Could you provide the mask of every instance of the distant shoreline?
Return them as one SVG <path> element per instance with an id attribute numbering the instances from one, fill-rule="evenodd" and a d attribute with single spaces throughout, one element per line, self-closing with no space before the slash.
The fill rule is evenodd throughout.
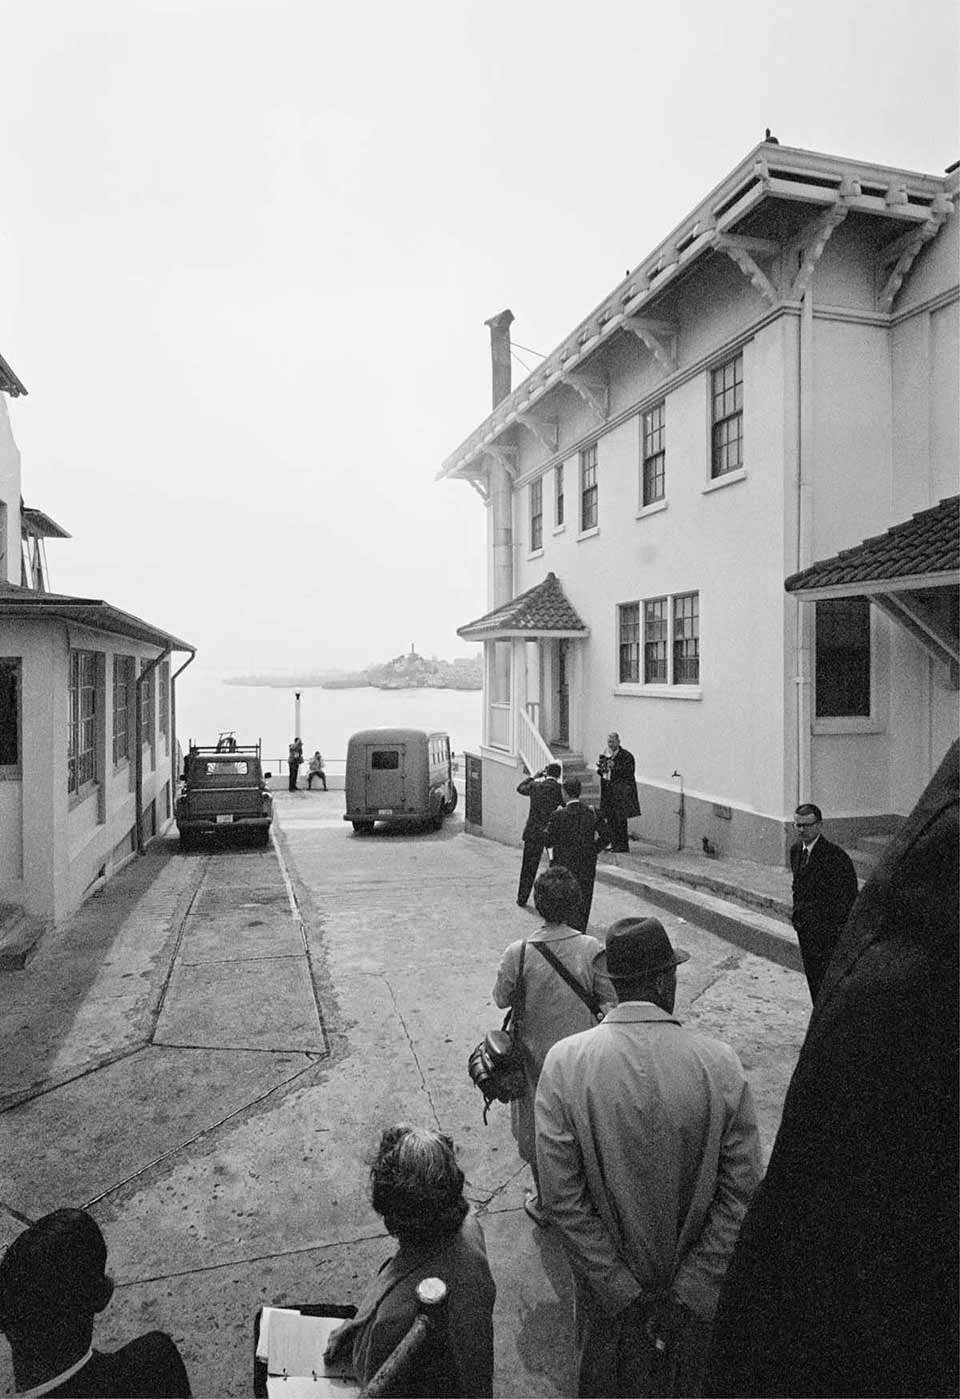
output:
<path id="1" fill-rule="evenodd" d="M 391 690 L 431 689 L 455 691 L 480 691 L 483 685 L 474 683 L 448 684 L 410 683 L 412 682 L 386 684 L 360 680 L 303 680 L 295 678 L 273 679 L 238 677 L 221 679 L 223 684 L 253 688 L 296 689 L 351 690 L 368 689 Z"/>

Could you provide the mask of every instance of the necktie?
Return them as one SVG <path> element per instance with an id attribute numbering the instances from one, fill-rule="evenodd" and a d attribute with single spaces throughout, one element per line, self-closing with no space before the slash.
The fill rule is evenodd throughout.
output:
<path id="1" fill-rule="evenodd" d="M 805 869 L 809 861 L 810 853 L 810 846 L 803 845 L 801 850 L 799 866 L 801 870 Z"/>

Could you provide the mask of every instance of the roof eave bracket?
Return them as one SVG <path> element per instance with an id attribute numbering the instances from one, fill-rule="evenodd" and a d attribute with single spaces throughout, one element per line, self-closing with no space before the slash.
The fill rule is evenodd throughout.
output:
<path id="1" fill-rule="evenodd" d="M 651 353 L 667 374 L 676 373 L 678 365 L 678 346 L 679 334 L 677 324 L 644 316 L 632 315 L 623 318 L 623 327 L 633 332 Z"/>
<path id="2" fill-rule="evenodd" d="M 562 380 L 576 391 L 585 402 L 590 406 L 601 421 L 606 422 L 609 416 L 609 402 L 610 396 L 608 380 L 597 375 L 589 374 L 573 369 L 563 371 Z"/>
<path id="3" fill-rule="evenodd" d="M 757 258 L 770 259 L 779 257 L 781 250 L 780 245 L 769 240 L 749 238 L 718 232 L 714 241 L 715 249 L 728 255 L 754 287 L 769 307 L 774 308 L 779 300 L 779 295 L 769 276 L 758 265 Z"/>

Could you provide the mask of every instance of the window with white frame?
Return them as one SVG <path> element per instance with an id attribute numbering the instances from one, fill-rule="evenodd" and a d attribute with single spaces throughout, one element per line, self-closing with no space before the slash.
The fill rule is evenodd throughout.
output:
<path id="1" fill-rule="evenodd" d="M 98 779 L 96 756 L 97 690 L 97 653 L 76 650 L 70 652 L 69 679 L 68 787 L 68 793 L 78 794 L 86 787 Z"/>
<path id="2" fill-rule="evenodd" d="M 112 734 L 113 762 L 115 766 L 129 758 L 130 710 L 134 677 L 134 658 L 129 656 L 114 655 L 113 661 L 112 714 Z"/>
<path id="3" fill-rule="evenodd" d="M 158 690 L 158 709 L 159 729 L 165 752 L 169 753 L 170 741 L 170 666 L 169 661 L 163 661 L 159 667 Z"/>
<path id="4" fill-rule="evenodd" d="M 665 494 L 665 403 L 661 402 L 642 415 L 642 466 L 641 499 L 642 506 L 647 506 L 663 499 Z"/>
<path id="5" fill-rule="evenodd" d="M 555 467 L 554 474 L 555 525 L 558 528 L 564 524 L 564 467 L 562 462 Z"/>
<path id="6" fill-rule="evenodd" d="M 542 549 L 543 545 L 543 481 L 541 476 L 530 483 L 529 490 L 530 525 L 530 551 L 536 551 Z"/>
<path id="7" fill-rule="evenodd" d="M 815 627 L 815 718 L 868 718 L 871 714 L 871 625 L 869 601 L 865 596 L 822 600 L 816 603 Z"/>
<path id="8" fill-rule="evenodd" d="M 597 450 L 597 443 L 580 451 L 580 531 L 584 532 L 597 527 L 598 519 Z"/>
<path id="9" fill-rule="evenodd" d="M 0 658 L 0 768 L 5 776 L 13 778 L 21 775 L 21 746 L 22 742 L 21 723 L 21 658 Z"/>
<path id="10" fill-rule="evenodd" d="M 155 671 L 151 671 L 145 680 L 141 680 L 142 698 L 140 744 L 153 745 L 155 730 Z M 141 673 L 145 670 L 149 662 L 141 661 Z"/>
<path id="11" fill-rule="evenodd" d="M 687 592 L 619 604 L 618 609 L 618 680 L 620 684 L 639 684 L 647 686 L 698 686 L 700 678 L 699 657 L 699 592 Z"/>
<path id="12" fill-rule="evenodd" d="M 711 477 L 716 478 L 743 467 L 743 353 L 739 353 L 711 372 L 711 413 L 712 431 L 711 454 Z"/>

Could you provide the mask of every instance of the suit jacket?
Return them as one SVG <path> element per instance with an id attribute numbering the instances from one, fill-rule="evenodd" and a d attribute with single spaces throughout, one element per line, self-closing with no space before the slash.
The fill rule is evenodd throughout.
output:
<path id="1" fill-rule="evenodd" d="M 821 835 L 814 845 L 805 868 L 800 868 L 801 841 L 795 842 L 790 851 L 790 862 L 793 873 L 793 924 L 799 934 L 809 934 L 821 941 L 833 941 L 842 929 L 858 892 L 857 875 L 851 860 L 844 850 Z"/>
<path id="2" fill-rule="evenodd" d="M 790 1086 L 766 1176 L 745 1221 L 722 1289 L 707 1393 L 721 1396 L 872 1395 L 957 1395 L 957 1110 L 958 1104 L 958 755 L 956 743 L 863 888 L 830 962 Z"/>
<path id="3" fill-rule="evenodd" d="M 621 747 L 610 761 L 607 777 L 601 776 L 601 810 L 614 818 L 625 819 L 642 814 L 636 788 L 634 755 L 627 750 Z"/>
<path id="4" fill-rule="evenodd" d="M 560 783 L 553 777 L 536 778 L 531 776 L 523 780 L 516 789 L 519 794 L 530 798 L 529 812 L 522 834 L 523 841 L 541 839 L 549 818 L 553 811 L 563 804 L 563 795 Z"/>
<path id="5" fill-rule="evenodd" d="M 605 819 L 590 806 L 578 799 L 555 811 L 549 818 L 544 837 L 545 845 L 552 849 L 552 864 L 566 866 L 581 883 L 594 879 L 598 853 L 609 843 L 610 833 Z"/>

